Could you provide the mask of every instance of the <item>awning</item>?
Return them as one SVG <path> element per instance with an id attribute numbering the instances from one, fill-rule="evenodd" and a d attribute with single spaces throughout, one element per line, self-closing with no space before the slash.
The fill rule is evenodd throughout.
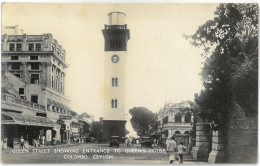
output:
<path id="1" fill-rule="evenodd" d="M 47 105 L 54 105 L 54 106 L 62 109 L 67 111 L 71 111 L 71 109 L 67 106 L 66 105 L 59 102 L 57 102 L 54 100 L 47 98 Z"/>
<path id="2" fill-rule="evenodd" d="M 2 110 L 1 115 L 1 124 L 14 124 L 23 125 L 36 126 L 53 127 L 59 124 L 56 123 L 56 122 L 48 118 L 44 117 L 35 116 L 25 115 L 20 113 L 10 112 L 3 112 Z"/>

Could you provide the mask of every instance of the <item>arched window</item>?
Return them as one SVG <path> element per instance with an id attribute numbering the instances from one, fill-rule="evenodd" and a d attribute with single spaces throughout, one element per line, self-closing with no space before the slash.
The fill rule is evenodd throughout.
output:
<path id="1" fill-rule="evenodd" d="M 189 135 L 189 131 L 185 131 L 184 135 L 185 133 L 185 135 Z"/>
<path id="2" fill-rule="evenodd" d="M 182 116 L 180 112 L 179 112 L 175 114 L 175 122 L 181 122 L 181 118 Z"/>
<path id="3" fill-rule="evenodd" d="M 191 115 L 188 111 L 185 115 L 185 123 L 190 123 L 191 121 Z"/>
<path id="4" fill-rule="evenodd" d="M 175 134 L 181 134 L 180 131 L 175 131 Z"/>

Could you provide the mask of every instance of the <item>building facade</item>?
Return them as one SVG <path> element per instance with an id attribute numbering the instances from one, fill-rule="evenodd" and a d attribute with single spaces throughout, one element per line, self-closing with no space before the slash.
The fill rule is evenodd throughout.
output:
<path id="1" fill-rule="evenodd" d="M 194 118 L 190 110 L 191 106 L 192 108 L 191 101 L 183 101 L 185 102 L 177 103 L 168 103 L 162 108 L 160 110 L 157 115 L 158 119 L 157 120 L 158 128 L 157 133 L 161 133 L 161 137 L 164 138 L 173 136 L 174 134 L 178 134 L 189 135 L 191 128 L 192 130 L 192 125 Z"/>
<path id="2" fill-rule="evenodd" d="M 118 136 L 121 138 L 125 136 L 125 125 L 126 121 L 125 106 L 125 72 L 127 53 L 127 43 L 130 38 L 130 33 L 128 28 L 127 30 L 127 24 L 125 24 L 125 14 L 121 12 L 112 12 L 108 14 L 108 23 L 102 31 L 105 39 L 105 44 L 104 49 L 105 53 L 104 74 L 104 101 L 103 138 L 107 140 L 112 136 Z"/>
<path id="3" fill-rule="evenodd" d="M 2 37 L 2 44 L 1 42 L 2 54 L 1 60 L 2 68 L 2 90 L 6 96 L 12 95 L 14 102 L 19 100 L 21 105 L 21 103 L 29 103 L 28 109 L 24 109 L 22 112 L 31 114 L 31 115 L 36 117 L 40 116 L 54 123 L 47 129 L 41 130 L 41 134 L 35 134 L 35 136 L 45 136 L 47 141 L 50 142 L 55 138 L 57 142 L 65 143 L 70 139 L 71 131 L 70 125 L 71 121 L 71 117 L 70 114 L 71 110 L 69 106 L 70 102 L 69 98 L 65 96 L 65 87 L 66 73 L 65 71 L 68 66 L 65 62 L 66 57 L 66 53 L 62 46 L 58 44 L 57 40 L 53 38 L 51 34 L 35 35 L 28 35 L 24 34 L 20 35 L 10 35 L 4 34 Z M 2 112 L 5 111 L 5 118 L 16 119 L 17 114 L 12 115 L 22 110 L 19 107 L 2 109 Z M 39 108 L 41 111 L 30 112 L 30 107 Z M 26 136 L 26 141 L 31 144 L 30 136 Z M 6 97 L 6 101 L 1 102 L 9 102 L 8 98 Z M 6 122 L 2 121 L 2 125 Z"/>

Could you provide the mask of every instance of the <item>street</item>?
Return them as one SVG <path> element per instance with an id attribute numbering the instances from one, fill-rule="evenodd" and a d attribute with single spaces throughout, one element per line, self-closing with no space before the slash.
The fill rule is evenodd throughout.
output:
<path id="1" fill-rule="evenodd" d="M 109 147 L 108 144 L 80 144 L 78 145 L 69 145 L 71 146 L 63 145 L 58 145 L 55 147 L 51 146 L 47 146 L 39 148 L 22 150 L 18 149 L 10 149 L 7 151 L 2 151 L 2 155 L 1 155 L 3 163 L 62 163 L 88 163 L 103 164 L 101 163 L 110 164 L 168 164 L 168 157 L 166 152 L 163 147 L 148 148 L 138 147 L 135 145 L 131 148 L 127 148 L 125 144 L 120 144 L 120 148 L 113 147 Z M 203 164 L 203 162 L 198 162 L 192 159 L 190 155 L 184 155 L 184 164 Z M 178 164 L 177 160 L 174 164 Z"/>

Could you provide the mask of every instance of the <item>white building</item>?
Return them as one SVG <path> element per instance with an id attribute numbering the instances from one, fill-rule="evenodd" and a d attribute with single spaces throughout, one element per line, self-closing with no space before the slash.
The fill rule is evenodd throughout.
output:
<path id="1" fill-rule="evenodd" d="M 161 133 L 163 138 L 172 136 L 174 134 L 189 134 L 191 129 L 192 129 L 192 125 L 194 117 L 191 111 L 192 105 L 196 104 L 190 101 L 183 101 L 185 102 L 177 103 L 168 103 L 162 108 L 160 110 L 157 115 L 158 119 L 157 118 L 158 128 L 157 133 Z"/>

